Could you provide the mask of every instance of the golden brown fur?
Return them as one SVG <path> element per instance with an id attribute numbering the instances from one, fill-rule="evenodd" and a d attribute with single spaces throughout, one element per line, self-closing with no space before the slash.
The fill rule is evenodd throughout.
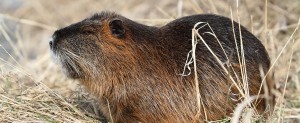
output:
<path id="1" fill-rule="evenodd" d="M 213 15 L 196 15 L 175 20 L 160 28 L 147 26 L 137 23 L 117 14 L 109 12 L 103 12 L 80 22 L 56 31 L 53 36 L 54 40 L 50 44 L 51 49 L 60 62 L 66 74 L 71 78 L 79 79 L 82 83 L 100 102 L 100 107 L 107 119 L 116 122 L 203 122 L 205 119 L 210 120 L 217 120 L 231 115 L 236 105 L 244 99 L 233 82 L 230 76 L 240 85 L 242 84 L 241 69 L 238 58 L 239 51 L 236 50 L 233 34 L 234 30 L 236 35 L 239 49 L 240 49 L 240 40 L 238 24 L 234 23 L 234 29 L 230 20 L 224 17 Z M 268 55 L 260 41 L 243 27 L 241 27 L 242 36 L 245 53 L 245 60 L 247 71 L 249 90 L 250 95 L 257 95 L 262 81 L 259 70 L 259 65 L 261 65 L 265 73 L 269 70 L 270 63 Z M 191 30 L 198 21 L 208 22 L 219 39 L 225 50 L 225 55 L 214 37 L 204 33 L 209 31 L 208 26 L 199 31 L 199 32 L 208 44 L 228 69 L 229 73 L 224 72 L 221 66 L 202 43 L 198 42 L 196 53 L 197 71 L 201 101 L 201 111 L 198 112 L 196 87 L 194 81 L 194 73 L 185 76 L 181 73 L 187 74 L 189 69 L 185 69 L 187 57 L 191 49 Z M 265 100 L 259 99 L 259 103 L 255 103 L 258 113 L 262 114 L 266 109 Z M 272 89 L 273 85 L 271 80 L 267 78 L 269 87 L 267 89 Z M 191 71 L 195 68 L 190 65 Z M 226 55 L 232 58 L 226 59 Z"/>

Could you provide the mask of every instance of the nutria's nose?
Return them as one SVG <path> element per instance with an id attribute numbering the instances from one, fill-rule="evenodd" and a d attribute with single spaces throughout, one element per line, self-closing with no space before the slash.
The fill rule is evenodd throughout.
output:
<path id="1" fill-rule="evenodd" d="M 57 32 L 56 30 L 49 41 L 49 45 L 51 50 L 54 50 L 56 46 L 57 42 Z"/>
<path id="2" fill-rule="evenodd" d="M 49 45 L 52 50 L 53 44 L 53 39 L 50 39 L 49 44 Z"/>
<path id="3" fill-rule="evenodd" d="M 49 41 L 49 46 L 51 50 L 53 50 L 55 46 L 55 40 L 53 36 Z"/>

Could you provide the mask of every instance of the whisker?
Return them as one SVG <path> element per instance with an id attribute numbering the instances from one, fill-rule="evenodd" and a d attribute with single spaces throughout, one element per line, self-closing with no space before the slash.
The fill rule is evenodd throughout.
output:
<path id="1" fill-rule="evenodd" d="M 94 77 L 95 79 L 96 75 L 99 75 L 97 70 L 94 64 L 89 61 L 88 60 L 81 57 L 79 56 L 82 55 L 87 55 L 87 54 L 82 54 L 78 55 L 64 48 L 62 49 L 65 56 L 67 58 L 65 62 L 69 62 L 72 67 L 78 71 L 75 72 L 79 75 L 81 74 L 78 74 L 83 72 L 79 71 L 77 67 L 80 67 L 84 72 L 86 74 L 93 74 L 88 76 L 90 77 Z M 88 56 L 89 55 L 91 54 L 88 54 Z M 77 66 L 76 65 L 77 63 Z"/>

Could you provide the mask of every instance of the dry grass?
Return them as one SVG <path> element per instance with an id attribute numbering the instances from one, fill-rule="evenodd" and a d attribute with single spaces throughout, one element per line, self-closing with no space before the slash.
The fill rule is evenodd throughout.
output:
<path id="1" fill-rule="evenodd" d="M 300 0 L 268 0 L 267 4 L 262 0 L 253 1 L 249 0 L 183 0 L 173 1 L 169 0 L 161 1 L 157 0 L 153 1 L 146 1 L 130 0 L 126 1 L 108 0 L 97 1 L 95 0 L 63 0 L 65 1 L 55 0 L 48 1 L 42 0 L 32 0 L 28 1 L 14 0 L 22 2 L 19 6 L 15 4 L 5 6 L 0 1 L 0 108 L 0 122 L 97 122 L 97 119 L 101 119 L 96 102 L 79 86 L 77 81 L 66 79 L 56 64 L 52 62 L 48 47 L 48 40 L 55 29 L 78 21 L 96 12 L 104 10 L 110 10 L 115 11 L 131 19 L 150 25 L 162 25 L 173 19 L 183 16 L 199 13 L 214 13 L 230 17 L 244 25 L 260 39 L 266 47 L 269 53 L 274 66 L 273 68 L 276 85 L 283 93 L 276 93 L 278 99 L 273 117 L 270 118 L 269 122 L 300 122 L 300 42 L 299 31 L 294 32 L 296 28 L 300 15 Z M 12 5 L 17 7 L 10 10 L 5 8 L 12 8 Z M 244 116 L 246 120 L 249 115 L 246 113 Z"/>

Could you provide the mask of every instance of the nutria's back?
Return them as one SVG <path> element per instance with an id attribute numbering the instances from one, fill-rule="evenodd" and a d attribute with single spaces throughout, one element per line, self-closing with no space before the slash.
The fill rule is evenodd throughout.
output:
<path id="1" fill-rule="evenodd" d="M 241 39 L 239 32 L 239 25 L 236 23 L 232 26 L 232 21 L 227 18 L 215 15 L 194 15 L 177 19 L 160 28 L 142 25 L 117 14 L 109 12 L 103 12 L 80 22 L 61 29 L 56 31 L 53 35 L 54 40 L 50 42 L 51 49 L 60 62 L 65 73 L 71 78 L 80 79 L 84 86 L 99 99 L 101 109 L 107 118 L 116 122 L 185 122 L 211 120 L 217 120 L 229 116 L 233 111 L 237 103 L 241 102 L 246 94 L 257 95 L 259 92 L 262 79 L 259 70 L 261 64 L 265 74 L 268 70 L 270 65 L 269 57 L 264 47 L 256 37 L 241 26 Z M 196 88 L 194 80 L 194 69 L 192 64 L 187 64 L 190 60 L 192 45 L 192 29 L 197 22 L 205 22 L 197 26 L 199 34 L 222 63 L 221 66 L 216 59 L 200 39 L 196 49 L 196 55 L 197 71 L 199 87 L 199 93 L 196 93 Z M 259 99 L 255 104 L 258 112 L 262 113 L 266 109 L 266 105 L 265 100 Z M 237 85 L 243 85 L 243 79 L 247 80 L 249 91 L 242 91 L 237 88 Z M 197 97 L 200 93 L 201 99 L 201 111 L 198 113 Z M 247 72 L 247 78 L 241 76 L 241 68 L 246 68 Z M 273 87 L 272 82 L 268 82 L 269 90 Z M 241 48 L 243 48 L 244 56 L 244 60 L 240 59 L 243 55 L 241 53 Z M 246 67 L 239 64 L 245 63 Z M 233 34 L 233 27 L 236 34 Z M 243 45 L 240 44 L 242 38 Z"/>

